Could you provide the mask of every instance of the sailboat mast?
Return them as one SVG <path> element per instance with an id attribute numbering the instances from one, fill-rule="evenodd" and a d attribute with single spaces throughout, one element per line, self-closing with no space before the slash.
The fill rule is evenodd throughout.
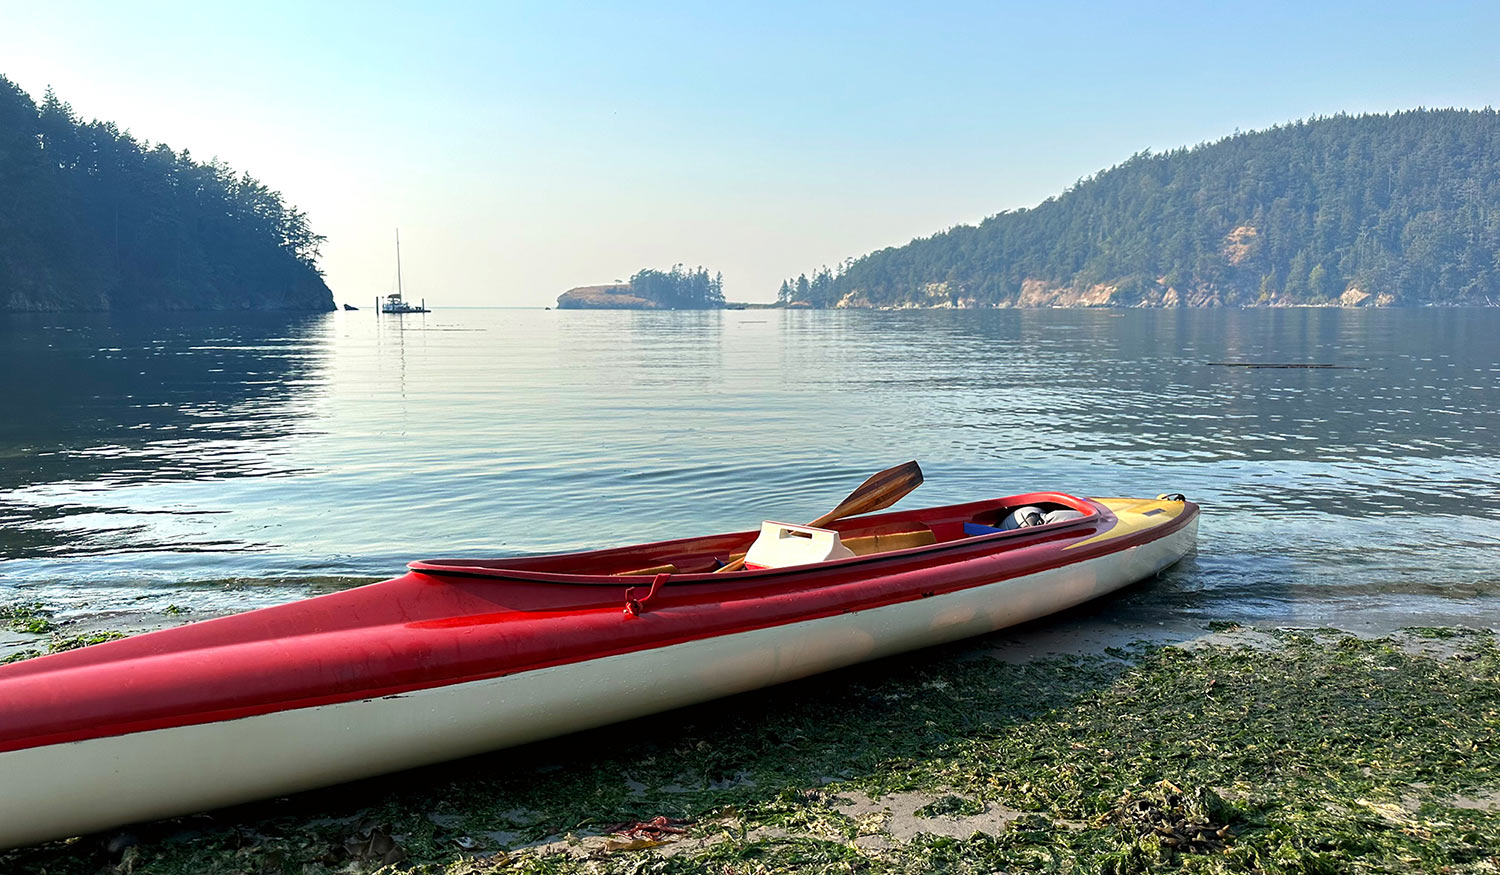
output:
<path id="1" fill-rule="evenodd" d="M 401 269 L 399 238 L 399 228 L 395 230 L 396 240 L 396 253 L 398 273 L 398 295 L 402 294 L 403 290 L 402 288 Z"/>

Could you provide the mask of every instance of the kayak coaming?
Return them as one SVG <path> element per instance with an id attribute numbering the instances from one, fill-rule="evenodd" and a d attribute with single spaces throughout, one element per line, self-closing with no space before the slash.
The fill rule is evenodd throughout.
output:
<path id="1" fill-rule="evenodd" d="M 915 524 L 927 526 L 939 537 L 935 544 L 786 568 L 749 568 L 735 572 L 735 582 L 758 581 L 768 578 L 822 576 L 858 565 L 866 578 L 872 575 L 868 564 L 915 555 L 927 556 L 960 548 L 979 553 L 991 553 L 999 543 L 1073 531 L 1082 526 L 1095 525 L 1106 531 L 1118 521 L 1108 505 L 1058 492 L 1038 492 L 954 505 L 865 516 L 837 521 L 827 526 L 845 535 L 883 530 L 893 531 Z M 408 563 L 410 569 L 452 575 L 467 575 L 549 583 L 620 585 L 620 572 L 576 571 L 577 566 L 647 567 L 694 549 L 703 561 L 746 551 L 760 530 L 722 535 L 683 539 L 580 553 L 500 560 L 431 560 Z M 1040 527 L 999 532 L 990 535 L 963 537 L 962 524 L 989 515 L 995 517 L 1016 504 L 1056 504 L 1083 512 L 1085 517 Z M 700 571 L 673 574 L 675 586 L 711 582 L 722 589 L 728 582 L 709 565 Z M 564 557 L 575 570 L 567 573 L 536 570 L 554 564 Z"/>
<path id="2" fill-rule="evenodd" d="M 1195 514 L 1167 535 L 1092 558 L 929 597 L 643 649 L 452 684 L 239 717 L 32 747 L 0 753 L 0 787 L 46 788 L 45 792 L 0 796 L 0 847 L 15 846 L 137 821 L 207 809 L 448 760 L 730 695 L 910 650 L 982 634 L 1069 608 L 1161 571 L 1192 549 L 1198 524 Z"/>
<path id="3" fill-rule="evenodd" d="M 637 617 L 624 614 L 624 592 L 646 581 L 609 575 L 551 575 L 580 585 L 521 578 L 500 563 L 420 562 L 407 575 L 384 583 L 0 668 L 0 787 L 48 787 L 59 800 L 30 813 L 38 799 L 0 798 L 0 847 L 212 807 L 463 756 L 763 686 L 889 654 L 982 633 L 1061 610 L 1154 573 L 1188 552 L 1196 536 L 1197 507 L 1182 501 L 1143 528 L 1118 517 L 1144 508 L 1066 497 L 1088 508 L 1086 519 L 789 569 L 672 576 Z M 861 518 L 839 526 L 850 531 L 904 524 L 922 515 L 943 525 L 994 506 L 994 501 Z M 711 540 L 714 550 L 745 545 L 753 532 L 584 554 L 618 563 L 624 554 L 652 554 Z M 1030 502 L 1054 492 L 1005 499 Z"/>

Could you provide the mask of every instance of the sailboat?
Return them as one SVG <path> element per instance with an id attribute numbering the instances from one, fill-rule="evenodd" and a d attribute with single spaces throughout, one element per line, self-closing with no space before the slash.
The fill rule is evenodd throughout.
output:
<path id="1" fill-rule="evenodd" d="M 380 303 L 380 312 L 388 314 L 424 313 L 430 312 L 425 306 L 425 298 L 420 305 L 413 305 L 403 300 L 399 237 L 399 229 L 396 229 L 397 290 L 387 295 L 383 303 Z"/>

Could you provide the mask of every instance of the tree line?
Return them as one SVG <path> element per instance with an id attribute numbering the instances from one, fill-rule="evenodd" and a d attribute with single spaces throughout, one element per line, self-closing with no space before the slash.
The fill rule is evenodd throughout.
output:
<path id="1" fill-rule="evenodd" d="M 654 302 L 663 308 L 682 309 L 711 309 L 724 307 L 722 273 L 711 275 L 702 267 L 687 269 L 679 263 L 667 271 L 643 268 L 630 278 L 629 285 L 632 294 Z"/>
<path id="2" fill-rule="evenodd" d="M 1198 303 L 1232 305 L 1334 302 L 1351 289 L 1400 304 L 1500 304 L 1500 115 L 1493 110 L 1418 110 L 1387 114 L 1315 118 L 1164 153 L 1144 152 L 1080 182 L 1034 208 L 999 213 L 974 226 L 961 226 L 782 283 L 780 299 L 826 308 L 840 303 L 1003 306 L 1016 304 L 1028 289 L 1111 289 L 1110 305 Z"/>
<path id="3" fill-rule="evenodd" d="M 324 238 L 312 231 L 306 216 L 265 184 L 216 160 L 204 164 L 163 144 L 140 141 L 111 122 L 83 120 L 49 89 L 39 105 L 11 81 L 0 75 L 0 310 L 128 309 L 332 309 L 332 296 L 316 265 Z"/>
<path id="4" fill-rule="evenodd" d="M 835 282 L 849 266 L 850 262 L 845 262 L 837 273 L 824 266 L 815 271 L 810 279 L 805 273 L 801 274 L 794 280 L 783 280 L 778 293 L 778 303 L 785 305 L 797 302 L 817 303 L 821 306 L 828 306 L 838 300 L 833 291 Z"/>

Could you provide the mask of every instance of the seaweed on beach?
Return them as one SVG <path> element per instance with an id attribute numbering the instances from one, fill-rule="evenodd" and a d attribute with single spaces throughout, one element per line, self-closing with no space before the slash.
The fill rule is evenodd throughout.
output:
<path id="1" fill-rule="evenodd" d="M 0 870 L 23 875 L 90 873 L 298 873 L 799 872 L 1406 872 L 1495 873 L 1500 842 L 1500 652 L 1492 635 L 1455 629 L 1370 640 L 1331 631 L 1222 631 L 1196 646 L 1137 645 L 1125 659 L 1100 654 L 1008 663 L 971 646 L 923 652 L 686 710 L 435 768 L 143 828 L 123 855 L 90 838 L 0 854 Z"/>
<path id="2" fill-rule="evenodd" d="M 0 606 L 0 622 L 11 631 L 30 634 L 45 634 L 58 628 L 52 620 L 52 612 L 39 602 L 20 602 Z"/>
<path id="3" fill-rule="evenodd" d="M 72 635 L 52 635 L 46 642 L 43 648 L 25 648 L 0 657 L 0 664 L 7 664 L 44 655 L 63 652 L 127 637 L 123 633 L 112 631 L 95 631 Z"/>

